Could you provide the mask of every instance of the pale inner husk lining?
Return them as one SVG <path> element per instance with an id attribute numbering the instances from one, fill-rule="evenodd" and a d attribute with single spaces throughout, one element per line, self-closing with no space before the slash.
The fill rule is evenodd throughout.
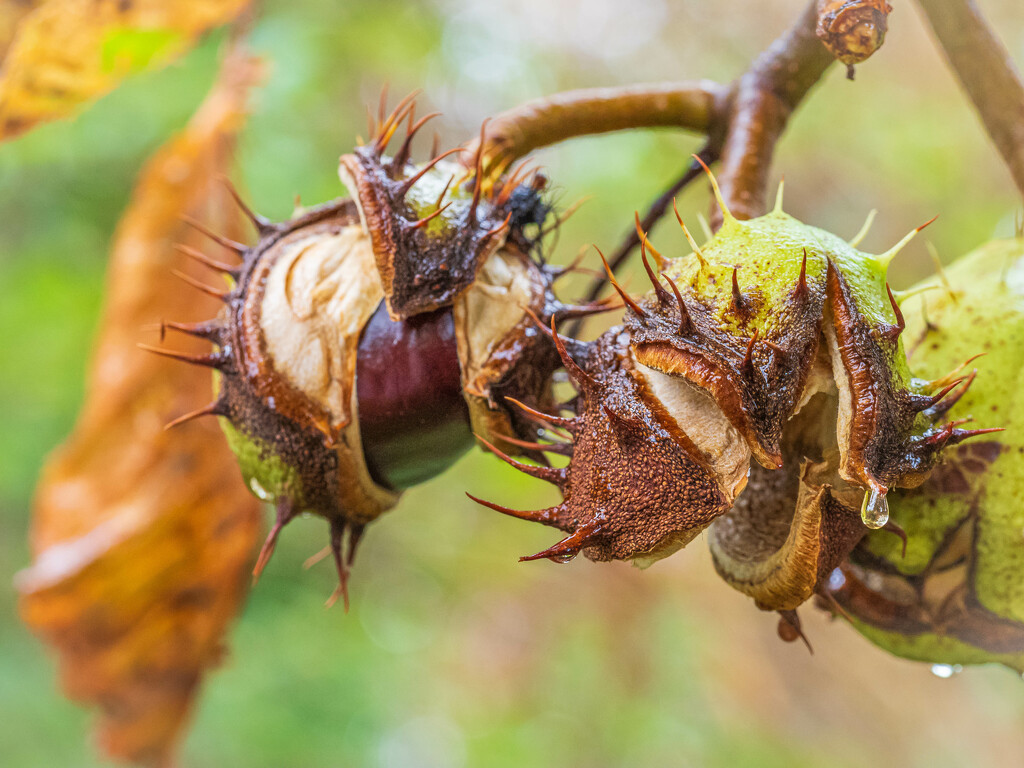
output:
<path id="1" fill-rule="evenodd" d="M 346 226 L 336 234 L 320 234 L 289 243 L 268 274 L 260 315 L 260 325 L 266 346 L 276 371 L 301 392 L 326 410 L 335 429 L 343 428 L 351 419 L 350 404 L 355 372 L 356 353 L 362 329 L 384 296 L 369 238 L 358 225 Z"/>

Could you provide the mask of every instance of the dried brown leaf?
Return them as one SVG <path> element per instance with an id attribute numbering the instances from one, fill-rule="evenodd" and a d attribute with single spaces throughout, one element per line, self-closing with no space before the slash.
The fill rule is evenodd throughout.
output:
<path id="1" fill-rule="evenodd" d="M 213 419 L 201 419 L 165 432 L 163 424 L 212 400 L 210 372 L 138 350 L 137 341 L 155 341 L 155 332 L 142 329 L 163 319 L 200 320 L 215 316 L 219 303 L 173 278 L 171 268 L 192 269 L 173 245 L 210 246 L 180 220 L 185 213 L 237 238 L 242 223 L 218 176 L 227 169 L 234 139 L 243 121 L 247 94 L 260 76 L 259 62 L 237 51 L 226 58 L 218 83 L 183 133 L 166 145 L 147 165 L 117 234 L 109 272 L 108 298 L 83 408 L 72 436 L 49 460 L 38 489 L 31 538 L 34 562 L 18 579 L 23 619 L 59 653 L 62 683 L 69 697 L 100 707 L 99 734 L 103 749 L 113 757 L 149 764 L 164 764 L 170 757 L 205 669 L 218 661 L 223 635 L 243 600 L 261 526 L 258 506 L 239 480 L 237 467 Z M 201 341 L 169 338 L 175 348 L 193 352 L 207 351 Z"/>
<path id="2" fill-rule="evenodd" d="M 201 34 L 238 16 L 248 6 L 248 0 L 48 0 L 26 14 L 19 3 L 0 2 L 0 55 L 7 49 L 0 75 L 0 140 L 17 135 L 40 123 L 66 116 L 76 107 L 113 89 L 121 80 L 132 73 L 161 66 L 190 48 Z"/>
<path id="3" fill-rule="evenodd" d="M 42 4 L 46 0 L 0 0 L 0 62 L 1 62 L 15 36 L 20 23 L 34 8 Z"/>

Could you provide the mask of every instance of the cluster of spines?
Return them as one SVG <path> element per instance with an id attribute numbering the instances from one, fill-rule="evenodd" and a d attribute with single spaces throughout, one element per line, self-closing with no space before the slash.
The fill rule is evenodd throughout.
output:
<path id="1" fill-rule="evenodd" d="M 417 90 L 400 101 L 391 113 L 385 116 L 387 93 L 386 88 L 382 93 L 377 119 L 368 114 L 370 135 L 374 138 L 364 149 L 398 186 L 388 191 L 394 201 L 402 200 L 420 180 L 443 160 L 453 155 L 466 153 L 466 147 L 456 147 L 443 152 L 439 151 L 437 133 L 434 138 L 430 159 L 407 178 L 400 178 L 410 161 L 412 141 L 427 122 L 442 113 L 434 111 L 416 121 L 415 114 Z M 486 197 L 489 203 L 499 209 L 506 205 L 515 188 L 525 182 L 530 173 L 537 171 L 524 163 L 503 179 L 507 162 L 485 172 L 486 121 L 481 124 L 477 150 L 472 163 L 461 178 L 451 177 L 438 197 L 434 212 L 414 220 L 400 219 L 403 226 L 410 230 L 421 229 L 451 206 L 453 201 L 442 203 L 450 188 L 472 181 L 472 195 L 467 212 L 468 225 L 472 227 L 478 224 L 480 202 Z M 385 153 L 398 128 L 405 121 L 407 125 L 405 138 L 393 156 L 388 160 Z M 509 226 L 512 216 L 510 211 L 500 223 L 481 234 L 481 240 L 496 235 Z"/>
<path id="2" fill-rule="evenodd" d="M 186 323 L 162 320 L 158 325 L 161 343 L 169 329 L 210 342 L 214 347 L 213 352 L 203 355 L 195 355 L 143 344 L 138 346 L 149 352 L 189 364 L 215 369 L 225 376 L 238 374 L 229 328 L 220 318 L 202 322 Z M 339 581 L 327 604 L 331 605 L 341 596 L 347 611 L 349 603 L 347 581 L 363 526 L 331 518 L 329 550 L 333 555 Z M 248 264 L 249 247 L 216 233 L 194 219 L 184 218 L 186 223 L 241 259 L 241 264 L 234 266 L 214 260 L 199 250 L 180 244 L 175 249 L 210 270 L 228 277 L 237 287 Z M 256 559 L 253 572 L 253 584 L 257 582 L 274 551 L 281 530 L 301 512 L 290 497 L 282 496 L 276 500 L 276 518 Z M 282 226 L 256 213 L 244 202 L 231 182 L 223 178 L 225 186 L 243 213 L 253 225 L 261 239 L 282 231 Z M 214 402 L 176 418 L 164 426 L 169 429 L 204 416 L 231 417 L 226 397 L 227 387 L 222 387 L 220 395 Z M 174 274 L 192 287 L 229 305 L 241 299 L 240 291 L 217 289 L 174 269 Z M 349 535 L 347 555 L 343 553 L 342 544 L 346 530 Z"/>
<path id="3" fill-rule="evenodd" d="M 571 457 L 573 442 L 582 426 L 579 417 L 569 418 L 543 413 L 513 398 L 505 398 L 509 403 L 523 412 L 525 416 L 539 425 L 549 434 L 564 433 L 570 440 L 544 443 L 505 439 L 513 444 L 534 451 L 547 451 Z M 562 562 L 570 560 L 587 547 L 596 542 L 602 532 L 603 522 L 599 516 L 574 527 L 566 537 L 552 546 L 535 554 L 521 557 L 520 561 L 547 559 Z M 563 468 L 527 464 L 514 459 L 477 434 L 477 439 L 500 459 L 521 472 L 553 484 L 560 489 L 564 497 L 568 490 L 571 477 L 571 465 Z M 567 520 L 568 509 L 564 502 L 552 507 L 540 510 L 517 510 L 488 501 L 467 493 L 468 497 L 480 504 L 496 511 L 521 519 L 563 529 L 574 524 Z M 534 322 L 551 337 L 566 371 L 581 391 L 598 387 L 598 382 L 579 365 L 567 350 L 563 339 L 557 330 L 554 316 L 549 327 L 531 312 Z"/>
<path id="4" fill-rule="evenodd" d="M 221 319 L 212 319 L 204 322 L 189 323 L 161 320 L 159 327 L 160 341 L 164 341 L 168 330 L 177 331 L 210 342 L 214 347 L 213 352 L 203 355 L 193 355 L 163 348 L 140 344 L 140 348 L 152 353 L 183 362 L 215 369 L 226 375 L 236 373 L 236 367 L 229 330 Z M 215 260 L 198 250 L 185 245 L 175 245 L 179 252 L 214 272 L 225 275 L 237 284 L 245 266 L 245 257 L 249 249 L 244 245 L 214 232 L 195 219 L 185 218 L 185 222 L 195 229 L 240 258 L 243 263 L 235 267 Z M 229 306 L 236 298 L 235 291 L 215 288 L 178 270 L 171 270 L 173 274 L 190 286 Z M 170 428 L 199 417 L 209 415 L 228 416 L 227 405 L 221 397 L 215 402 L 177 418 L 165 426 Z M 273 226 L 265 219 L 252 212 L 241 200 L 233 186 L 229 182 L 225 182 L 232 195 L 262 235 Z"/>
<path id="5" fill-rule="evenodd" d="M 167 330 L 177 331 L 213 343 L 214 351 L 206 355 L 192 355 L 142 344 L 138 345 L 147 351 L 187 363 L 216 369 L 224 374 L 237 373 L 229 330 L 221 319 L 212 319 L 204 322 L 186 323 L 162 320 L 159 324 L 160 342 L 165 340 Z M 180 253 L 213 272 L 227 277 L 237 286 L 247 265 L 248 246 L 213 231 L 200 222 L 190 217 L 182 217 L 185 223 L 238 257 L 242 263 L 234 266 L 215 260 L 197 249 L 181 244 L 174 246 Z M 221 178 L 223 184 L 242 212 L 255 228 L 259 237 L 264 238 L 278 231 L 280 227 L 252 210 L 243 200 L 234 186 L 227 178 Z M 179 270 L 171 270 L 173 274 L 187 284 L 227 305 L 239 298 L 238 291 L 215 288 Z M 226 404 L 219 400 L 192 413 L 182 416 L 168 424 L 168 428 L 205 415 L 227 416 Z"/>
<path id="6" fill-rule="evenodd" d="M 921 412 L 933 426 L 922 435 L 912 438 L 911 446 L 931 455 L 974 436 L 1002 431 L 1002 428 L 960 429 L 960 425 L 969 422 L 970 418 L 955 420 L 938 427 L 938 422 L 966 392 L 977 374 L 976 369 L 966 376 L 954 378 L 955 374 L 982 355 L 975 355 L 945 377 L 929 383 L 929 388 L 941 387 L 937 393 L 930 395 L 907 394 L 905 401 L 913 410 Z M 666 265 L 665 259 L 653 246 L 641 228 L 639 214 L 635 213 L 636 226 L 640 243 L 642 263 L 660 305 L 667 306 L 673 303 L 658 277 L 664 278 L 672 288 L 679 315 L 678 334 L 684 338 L 694 333 L 695 327 L 682 295 L 674 281 L 664 273 L 655 274 L 645 254 L 648 247 L 661 270 Z M 877 330 L 881 338 L 895 346 L 907 326 L 895 293 L 886 281 L 885 288 L 896 323 L 879 323 Z M 643 322 L 649 315 L 625 291 L 614 277 L 604 256 L 598 250 L 611 284 L 634 314 Z M 748 305 L 738 283 L 738 267 L 732 269 L 730 310 L 742 318 Z M 879 261 L 887 265 L 911 238 L 934 222 L 936 216 L 910 232 L 886 253 L 878 257 Z M 700 248 L 687 228 L 673 200 L 674 213 L 698 261 L 701 272 L 709 267 Z M 807 252 L 804 248 L 799 278 L 791 294 L 796 300 L 805 299 L 809 292 L 807 281 Z M 740 369 L 748 378 L 754 376 L 753 350 L 759 334 L 756 328 L 748 341 Z M 716 179 L 700 157 L 695 157 L 707 174 L 724 219 L 728 220 L 733 218 L 720 192 Z M 850 242 L 855 246 L 865 237 L 875 215 L 874 209 L 869 214 L 861 230 Z M 782 210 L 783 184 L 780 183 L 775 208 L 776 213 Z M 766 338 L 763 342 L 777 354 L 784 351 Z M 940 268 L 940 275 L 948 287 Z"/>
<path id="7" fill-rule="evenodd" d="M 938 422 L 966 392 L 976 374 L 955 378 L 956 371 L 930 384 L 930 388 L 939 388 L 939 392 L 929 395 L 905 394 L 905 400 L 913 410 L 922 412 L 932 425 L 924 434 L 911 438 L 908 448 L 926 461 L 944 448 L 975 436 L 1000 431 L 1000 428 L 976 429 L 960 429 L 969 419 L 954 420 L 938 428 Z M 666 308 L 674 306 L 678 314 L 677 334 L 685 338 L 697 329 L 678 284 L 663 272 L 666 262 L 642 230 L 637 213 L 636 224 L 643 267 L 654 289 L 654 295 L 659 305 Z M 886 292 L 896 323 L 881 323 L 876 328 L 879 338 L 895 346 L 907 325 L 892 288 L 886 283 Z M 597 249 L 609 281 L 626 306 L 643 322 L 649 318 L 648 313 L 619 284 L 603 254 Z M 756 328 L 748 340 L 739 368 L 744 377 L 752 379 L 759 372 L 754 363 L 754 348 L 759 339 L 759 332 Z M 739 285 L 738 270 L 734 266 L 731 284 L 731 310 L 741 317 L 750 306 Z M 794 300 L 806 299 L 809 294 L 807 279 L 807 253 L 805 248 L 796 286 L 791 290 Z M 500 511 L 552 524 L 555 508 L 537 513 L 521 513 L 494 506 Z M 702 271 L 707 268 L 707 263 L 699 247 L 690 234 L 674 206 L 680 225 L 692 247 Z M 931 222 L 917 228 L 880 259 L 888 262 L 907 240 Z M 523 469 L 527 466 L 515 461 L 514 465 L 532 475 L 552 479 L 546 472 Z M 762 342 L 772 349 L 774 362 L 784 350 L 766 339 Z M 713 177 L 709 172 L 713 187 L 727 219 L 730 215 L 722 200 Z M 648 249 L 660 270 L 656 273 L 648 257 Z M 664 278 L 671 289 L 671 295 L 659 278 Z M 777 208 L 781 207 L 781 184 Z M 975 358 L 970 359 L 957 369 L 962 369 Z M 854 241 L 863 237 L 863 228 Z M 561 481 L 567 476 L 559 474 L 557 479 Z M 887 490 L 879 485 L 882 494 Z"/>
<path id="8" fill-rule="evenodd" d="M 964 395 L 978 373 L 976 369 L 964 377 L 956 375 L 979 356 L 974 356 L 942 379 L 928 383 L 928 389 L 939 389 L 933 395 L 906 394 L 906 400 L 914 410 L 922 413 L 932 425 L 924 434 L 911 438 L 910 447 L 932 456 L 944 448 L 975 436 L 1000 431 L 1002 428 L 960 429 L 969 419 L 954 420 L 938 428 L 937 423 Z M 636 214 L 636 224 L 642 263 L 659 305 L 665 308 L 675 307 L 678 316 L 677 333 L 685 338 L 697 331 L 690 311 L 677 284 L 664 271 L 667 262 L 649 241 Z M 598 517 L 579 527 L 555 546 L 520 560 L 550 559 L 560 561 L 571 558 L 601 535 L 603 519 Z M 555 468 L 527 464 L 513 459 L 480 437 L 483 444 L 505 462 L 528 475 L 555 484 L 564 494 L 569 482 L 571 467 Z M 563 527 L 565 503 L 550 508 L 532 511 L 516 510 L 466 494 L 474 501 L 504 514 L 556 527 Z M 907 325 L 895 294 L 886 281 L 885 288 L 895 323 L 879 323 L 876 328 L 879 337 L 895 347 Z M 551 332 L 566 370 L 581 389 L 596 387 L 598 383 L 574 362 L 552 325 Z M 580 427 L 579 420 L 550 416 L 512 401 L 546 429 L 557 428 L 575 437 Z M 799 639 L 813 652 L 795 611 L 782 611 L 779 620 L 779 637 L 789 642 Z M 649 315 L 619 284 L 603 253 L 595 246 L 611 285 L 626 306 L 643 322 Z M 732 270 L 730 310 L 741 318 L 749 309 L 749 305 L 739 285 L 738 269 Z M 804 249 L 798 281 L 790 293 L 795 300 L 806 300 L 809 296 L 807 273 L 808 253 Z M 755 375 L 753 352 L 760 333 L 755 329 L 747 343 L 740 370 L 748 379 Z M 513 441 L 524 447 L 572 456 L 571 443 L 538 444 Z M 673 205 L 679 223 L 703 271 L 709 268 L 706 259 Z M 907 538 L 905 532 L 890 521 L 883 527 L 901 538 L 906 552 Z M 890 259 L 907 240 L 931 222 L 916 229 L 882 258 Z M 874 216 L 873 210 L 852 244 L 856 245 L 864 235 Z M 772 349 L 775 361 L 785 351 L 765 338 L 764 343 Z M 730 217 L 712 176 L 712 184 L 726 218 Z M 648 249 L 658 268 L 657 273 L 648 258 Z M 664 278 L 671 290 L 670 294 L 659 278 Z M 781 210 L 781 184 L 777 209 Z M 605 408 L 614 423 L 615 414 Z"/>
<path id="9" fill-rule="evenodd" d="M 664 270 L 668 262 L 650 241 L 648 235 L 643 232 L 638 211 L 635 215 L 635 224 L 639 241 L 641 261 L 646 274 L 653 288 L 655 298 L 659 306 L 676 314 L 675 333 L 682 339 L 692 338 L 697 332 L 697 327 L 682 292 L 677 284 Z M 760 330 L 755 328 L 746 343 L 739 369 L 745 378 L 758 381 L 763 385 L 767 383 L 759 368 L 754 363 L 755 345 L 760 341 L 773 352 L 772 363 L 776 362 L 784 350 L 772 341 L 760 338 Z M 595 247 L 603 265 L 609 282 L 621 299 L 642 324 L 652 319 L 649 312 L 627 293 L 615 277 L 609 264 L 603 253 Z M 739 287 L 737 266 L 732 268 L 730 310 L 741 319 L 749 313 L 750 302 Z M 808 296 L 808 288 L 806 279 L 807 255 L 805 250 L 798 283 L 791 293 L 799 300 Z M 700 249 L 683 223 L 676 208 L 676 214 L 680 224 L 697 257 L 702 270 L 707 269 L 707 263 Z M 657 273 L 648 257 L 649 252 L 658 269 Z M 671 292 L 661 283 L 662 278 L 667 282 Z"/>
<path id="10" fill-rule="evenodd" d="M 203 322 L 185 323 L 164 320 L 159 323 L 160 340 L 164 341 L 168 329 L 203 339 L 214 345 L 214 351 L 204 355 L 196 355 L 140 344 L 146 351 L 186 363 L 215 369 L 226 376 L 237 373 L 229 329 L 220 318 Z M 332 519 L 328 552 L 332 553 L 340 583 L 328 601 L 329 606 L 340 596 L 348 607 L 347 579 L 363 527 Z M 247 265 L 248 247 L 211 230 L 198 221 L 186 218 L 186 223 L 241 259 L 242 263 L 235 266 L 218 261 L 198 250 L 185 245 L 175 246 L 183 255 L 238 284 Z M 257 557 L 253 572 L 253 583 L 257 581 L 272 555 L 282 529 L 301 512 L 287 496 L 277 499 L 275 520 Z M 409 115 L 410 128 L 394 162 L 399 165 L 407 162 L 412 137 L 434 114 L 412 123 L 412 107 L 410 99 L 382 121 L 382 129 L 374 147 L 383 152 L 403 115 Z M 568 305 L 553 300 L 550 313 L 553 321 L 605 312 L 619 306 L 606 300 L 583 305 Z M 230 182 L 224 179 L 228 191 L 262 238 L 283 230 L 281 226 L 254 212 L 244 201 Z M 214 402 L 172 420 L 164 428 L 169 429 L 204 416 L 231 417 L 223 387 L 220 395 Z M 192 287 L 229 305 L 239 297 L 238 292 L 216 288 L 174 269 L 174 274 Z M 507 200 L 507 195 L 525 176 L 525 171 L 521 170 L 502 185 L 498 200 Z M 565 452 L 568 446 L 544 445 L 509 438 L 509 442 L 528 448 Z M 554 481 L 560 475 L 567 478 L 567 471 L 538 467 L 536 476 Z M 474 209 L 479 200 L 482 160 L 478 156 L 474 203 Z M 533 418 L 544 415 L 509 397 L 511 402 Z M 440 209 L 411 226 L 420 227 L 439 214 Z M 405 182 L 410 188 L 429 168 L 419 170 L 415 178 Z M 568 421 L 545 416 L 547 426 Z M 551 268 L 552 279 L 571 270 Z M 347 556 L 343 552 L 343 540 L 347 529 L 348 533 Z M 439 155 L 435 152 L 434 162 L 460 149 Z M 454 176 L 445 188 L 442 197 L 454 180 Z"/>
<path id="11" fill-rule="evenodd" d="M 934 395 L 910 395 L 908 399 L 912 408 L 925 416 L 931 426 L 924 434 L 915 438 L 915 444 L 931 454 L 975 436 L 1003 431 L 1001 427 L 970 429 L 961 429 L 960 426 L 971 421 L 970 417 L 953 420 L 939 426 L 942 419 L 966 393 L 976 378 L 978 370 L 973 368 L 968 375 L 958 376 L 969 364 L 985 353 L 980 353 L 968 359 L 955 369 L 941 378 L 927 383 L 930 389 L 939 388 Z"/>
<path id="12" fill-rule="evenodd" d="M 168 328 L 212 342 L 216 350 L 206 355 L 192 355 L 146 346 L 149 351 L 192 364 L 215 368 L 226 374 L 234 373 L 234 362 L 226 328 L 218 319 L 200 323 L 161 322 L 161 341 Z M 660 305 L 677 307 L 679 335 L 686 336 L 695 331 L 694 323 L 678 285 L 665 274 L 656 274 L 648 258 L 648 249 L 661 270 L 667 263 L 641 230 L 636 217 L 643 265 Z M 373 149 L 381 157 L 402 120 L 408 119 L 407 136 L 389 165 L 400 170 L 408 163 L 412 138 L 436 112 L 414 122 L 415 97 L 408 97 L 386 118 L 381 119 Z M 941 389 L 934 395 L 909 395 L 909 402 L 934 424 L 963 396 L 977 372 L 955 379 L 955 372 L 930 384 Z M 601 534 L 603 519 L 598 515 L 546 550 L 520 559 L 569 559 L 594 542 Z M 341 554 L 345 525 L 332 522 L 330 550 L 334 556 L 340 583 L 330 602 L 342 594 L 347 607 L 347 576 L 362 527 L 351 527 L 348 558 Z M 1000 428 L 965 430 L 958 427 L 969 419 L 954 420 L 915 439 L 932 453 L 976 435 L 997 432 Z M 553 483 L 565 493 L 572 469 L 530 465 L 513 459 L 483 438 L 478 439 L 501 459 L 528 475 Z M 278 503 L 276 520 L 262 548 L 253 571 L 257 580 L 273 551 L 281 529 L 297 515 L 290 501 L 283 499 Z M 515 510 L 470 496 L 477 502 L 502 513 L 557 527 L 565 527 L 564 503 L 548 509 L 532 511 Z M 573 360 L 555 327 L 556 316 L 553 312 L 550 335 L 566 370 L 581 389 L 597 387 L 597 381 Z M 544 414 L 510 397 L 508 402 L 547 430 L 557 429 L 575 436 L 580 420 Z M 242 268 L 224 264 L 186 246 L 178 246 L 182 254 L 238 282 Z M 896 323 L 879 326 L 879 335 L 896 344 L 906 325 L 893 291 L 885 285 Z M 485 124 L 481 128 L 480 150 L 475 159 L 474 190 L 469 216 L 474 216 L 484 188 L 483 155 Z M 228 416 L 226 404 L 221 399 L 169 422 L 169 428 L 206 415 Z M 529 449 L 572 455 L 571 442 L 537 443 L 508 438 L 510 443 Z M 645 310 L 624 291 L 601 253 L 602 260 L 610 282 L 625 304 L 641 319 L 647 316 Z M 435 149 L 430 162 L 401 184 L 402 196 L 439 161 L 462 150 L 458 148 L 440 154 Z M 228 304 L 235 293 L 214 288 L 181 273 L 177 273 L 186 283 Z M 557 320 L 614 308 L 606 301 L 578 307 L 563 307 Z M 262 236 L 277 226 L 250 210 L 229 185 L 231 193 Z M 213 240 L 244 258 L 247 247 L 212 232 L 197 222 L 189 222 Z M 732 274 L 732 310 L 741 315 L 747 306 L 735 267 Z M 756 330 L 748 341 L 741 371 L 753 373 L 753 349 L 759 335 Z M 518 172 L 505 181 L 495 199 L 500 205 L 526 172 Z M 441 202 L 455 178 L 451 178 L 438 200 L 438 210 L 409 225 L 418 229 L 443 212 Z M 806 278 L 807 255 L 805 251 L 795 296 L 806 296 L 808 290 Z M 702 267 L 707 265 L 702 253 L 680 218 L 680 224 Z M 487 233 L 495 233 L 508 224 L 508 219 Z M 659 275 L 670 285 L 671 295 L 659 279 Z M 617 415 L 605 409 L 614 422 Z"/>
<path id="13" fill-rule="evenodd" d="M 975 368 L 969 374 L 958 376 L 969 364 L 984 354 L 980 353 L 969 358 L 943 377 L 927 383 L 925 389 L 939 390 L 931 394 L 904 393 L 903 402 L 914 412 L 921 413 L 930 425 L 925 432 L 910 439 L 909 450 L 914 453 L 920 453 L 923 459 L 935 456 L 939 451 L 975 436 L 1003 431 L 1001 427 L 973 429 L 961 429 L 960 425 L 973 421 L 970 417 L 950 421 L 939 427 L 940 420 L 967 393 L 978 372 Z M 906 326 L 905 318 L 895 294 L 887 281 L 885 288 L 896 323 L 880 323 L 877 327 L 879 337 L 894 346 L 898 344 Z M 914 235 L 933 222 L 934 218 L 914 229 L 900 243 L 881 258 L 888 261 Z M 887 490 L 878 485 L 878 489 L 883 493 Z"/>
<path id="14" fill-rule="evenodd" d="M 569 467 L 555 468 L 528 464 L 515 460 L 478 435 L 478 440 L 501 459 L 523 473 L 556 485 L 565 496 L 571 477 L 572 441 L 582 427 L 579 417 L 568 418 L 542 413 L 510 398 L 505 398 L 551 434 L 557 429 L 566 433 L 571 440 L 542 443 L 505 439 L 510 443 L 529 450 L 553 452 L 570 457 Z M 637 213 L 635 218 L 643 265 L 659 303 L 664 306 L 675 305 L 679 316 L 678 331 L 683 337 L 692 334 L 696 327 L 678 285 L 667 275 L 661 272 L 669 263 L 650 242 Z M 521 561 L 544 559 L 565 562 L 599 540 L 606 524 L 606 515 L 597 515 L 572 529 L 571 533 L 553 546 L 533 555 L 521 557 Z M 530 311 L 536 324 L 548 334 L 554 343 L 567 373 L 580 391 L 582 397 L 600 398 L 601 384 L 577 363 L 566 347 L 565 341 L 557 331 L 555 319 L 564 319 L 552 313 L 550 329 Z M 467 494 L 472 500 L 493 510 L 521 519 L 540 523 L 565 530 L 576 522 L 566 520 L 568 509 L 565 503 L 541 510 L 517 510 Z M 625 306 L 641 319 L 648 317 L 647 313 L 620 284 L 601 250 L 595 245 L 609 282 Z M 631 418 L 604 404 L 601 408 L 613 426 L 626 430 L 635 430 L 639 425 Z M 606 300 L 581 307 L 579 314 L 589 314 L 614 308 Z M 753 370 L 753 347 L 758 337 L 756 330 L 747 345 L 743 368 Z M 699 248 L 680 218 L 680 225 L 702 264 L 706 265 Z M 733 271 L 734 303 L 744 303 Z M 800 282 L 806 292 L 806 255 Z M 655 273 L 648 257 L 648 251 L 658 265 L 659 273 Z M 672 290 L 672 294 L 660 283 L 659 276 L 667 281 Z M 584 352 L 585 344 L 572 340 Z"/>

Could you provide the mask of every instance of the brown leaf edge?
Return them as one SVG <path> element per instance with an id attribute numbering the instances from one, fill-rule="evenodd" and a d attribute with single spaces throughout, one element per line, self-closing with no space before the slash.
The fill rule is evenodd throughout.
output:
<path id="1" fill-rule="evenodd" d="M 208 246 L 180 219 L 184 213 L 227 234 L 240 234 L 241 219 L 219 178 L 228 168 L 236 135 L 244 123 L 247 95 L 262 77 L 262 63 L 236 47 L 225 58 L 217 82 L 184 131 L 166 145 L 146 165 L 117 233 L 109 266 L 107 303 L 88 381 L 86 400 L 72 435 L 47 462 L 37 491 L 31 535 L 33 563 L 17 577 L 22 619 L 57 652 L 63 689 L 69 697 L 99 708 L 98 734 L 101 749 L 112 758 L 148 765 L 169 764 L 204 673 L 222 654 L 222 638 L 244 599 L 261 530 L 259 506 L 239 481 L 237 467 L 213 419 L 195 421 L 167 431 L 163 425 L 211 400 L 210 372 L 144 353 L 135 344 L 155 338 L 161 320 L 200 320 L 217 312 L 217 301 L 178 282 L 170 270 L 195 271 L 174 245 Z M 194 339 L 181 338 L 177 348 L 200 352 Z"/>
<path id="2" fill-rule="evenodd" d="M 52 0 L 34 3 L 30 0 L 21 13 L 0 12 L 0 49 L 5 54 L 0 69 L 0 141 L 17 136 L 42 123 L 69 116 L 77 108 L 116 88 L 122 80 L 134 73 L 163 66 L 193 47 L 203 33 L 244 15 L 251 0 L 162 0 L 158 2 L 97 2 L 93 0 Z"/>

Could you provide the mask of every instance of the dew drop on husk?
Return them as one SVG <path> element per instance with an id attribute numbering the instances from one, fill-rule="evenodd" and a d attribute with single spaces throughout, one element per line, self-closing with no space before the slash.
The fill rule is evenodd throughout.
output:
<path id="1" fill-rule="evenodd" d="M 865 494 L 861 512 L 861 517 L 863 522 L 868 528 L 877 529 L 884 527 L 888 523 L 889 517 L 889 507 L 885 494 L 880 492 L 875 489 L 872 489 Z"/>
<path id="2" fill-rule="evenodd" d="M 932 674 L 939 678 L 946 679 L 950 678 L 962 671 L 962 666 L 958 664 L 951 665 L 949 664 L 933 664 L 931 668 Z"/>
<path id="3" fill-rule="evenodd" d="M 255 477 L 250 479 L 249 484 L 251 490 L 256 497 L 264 501 L 273 501 L 274 499 L 273 495 L 263 487 Z"/>

